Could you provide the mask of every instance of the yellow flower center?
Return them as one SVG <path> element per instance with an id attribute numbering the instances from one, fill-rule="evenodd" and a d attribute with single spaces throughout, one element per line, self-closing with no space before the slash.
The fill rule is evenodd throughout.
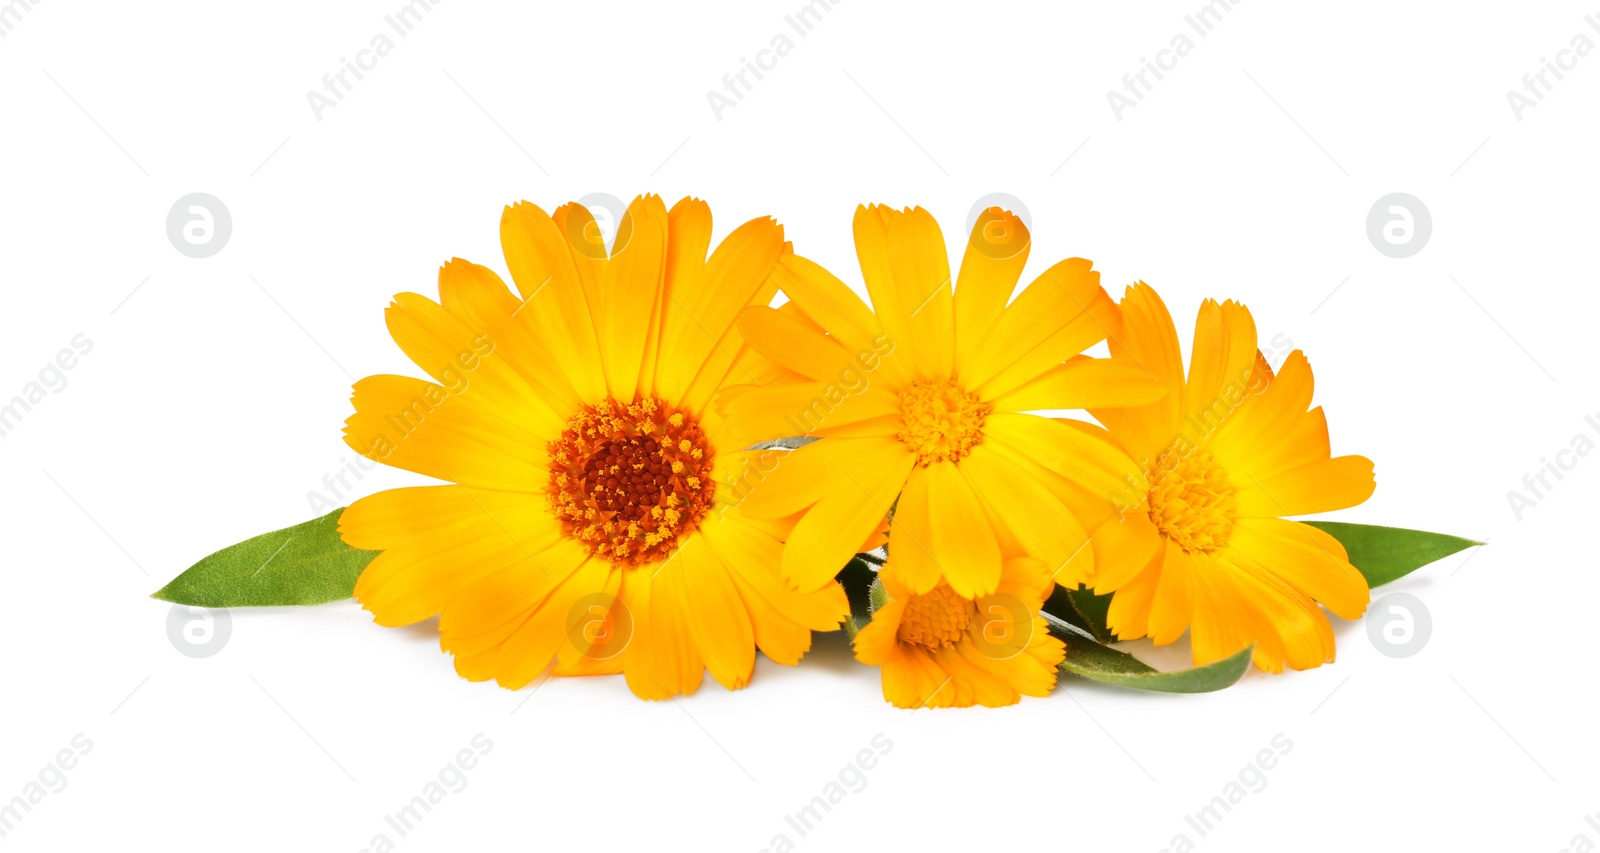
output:
<path id="1" fill-rule="evenodd" d="M 1223 468 L 1206 452 L 1179 453 L 1175 448 L 1164 451 L 1148 475 L 1151 485 L 1149 496 L 1150 518 L 1157 527 L 1187 552 L 1211 552 L 1225 545 L 1233 528 L 1236 506 L 1236 491 Z"/>
<path id="2" fill-rule="evenodd" d="M 560 438 L 550 445 L 549 496 L 564 533 L 616 565 L 632 566 L 668 557 L 681 539 L 695 529 L 714 503 L 715 483 L 711 475 L 714 454 L 698 422 L 690 413 L 650 396 L 626 405 L 613 399 L 586 408 L 570 418 Z"/>
<path id="3" fill-rule="evenodd" d="M 992 411 L 992 406 L 947 380 L 929 381 L 918 380 L 904 388 L 899 395 L 901 413 L 900 430 L 896 437 L 915 452 L 920 465 L 927 466 L 936 462 L 955 461 L 968 455 L 973 447 L 982 442 L 985 417 Z"/>
<path id="4" fill-rule="evenodd" d="M 926 594 L 912 596 L 905 607 L 896 636 L 900 642 L 936 649 L 952 645 L 963 636 L 976 610 L 974 602 L 960 596 L 947 583 L 941 582 Z"/>

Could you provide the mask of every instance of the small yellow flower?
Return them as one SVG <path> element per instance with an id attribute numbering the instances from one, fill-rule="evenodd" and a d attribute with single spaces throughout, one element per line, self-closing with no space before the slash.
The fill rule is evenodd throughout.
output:
<path id="1" fill-rule="evenodd" d="M 996 592 L 976 599 L 962 597 L 943 581 L 920 595 L 898 582 L 891 569 L 879 576 L 891 600 L 873 613 L 872 621 L 857 634 L 854 645 L 858 661 L 879 667 L 884 699 L 900 708 L 989 706 L 1013 705 L 1022 695 L 1046 697 L 1053 688 L 1064 653 L 1064 643 L 1050 635 L 1038 610 L 1054 586 L 1049 567 L 1034 558 L 1005 560 Z"/>
<path id="2" fill-rule="evenodd" d="M 1112 360 L 1149 370 L 1172 393 L 1147 406 L 1092 411 L 1142 470 L 1125 484 L 1120 535 L 1130 559 L 1095 579 L 1098 592 L 1114 591 L 1108 624 L 1122 640 L 1149 636 L 1158 644 L 1172 643 L 1188 629 L 1196 665 L 1220 660 L 1254 644 L 1254 663 L 1263 670 L 1306 669 L 1335 659 L 1334 636 L 1320 604 L 1346 620 L 1360 617 L 1370 600 L 1367 583 L 1336 539 L 1316 528 L 1280 517 L 1343 509 L 1366 501 L 1375 487 L 1372 461 L 1360 456 L 1331 457 L 1326 419 L 1321 408 L 1310 408 L 1314 377 L 1302 352 L 1292 352 L 1276 376 L 1258 352 L 1256 328 L 1249 311 L 1239 303 L 1206 301 L 1199 311 L 1187 380 L 1172 317 L 1155 291 L 1142 283 L 1129 288 L 1122 302 L 1122 327 L 1110 340 Z"/>
<path id="3" fill-rule="evenodd" d="M 709 402 L 727 385 L 751 380 L 738 358 L 751 358 L 733 324 L 740 309 L 772 300 L 771 269 L 792 250 L 773 220 L 756 219 L 734 230 L 708 260 L 712 219 L 705 203 L 685 198 L 668 211 L 657 196 L 643 196 L 631 203 L 609 254 L 583 206 L 567 204 L 550 215 L 527 202 L 506 208 L 501 225 L 502 249 L 520 298 L 492 270 L 456 259 L 439 270 L 440 301 L 400 293 L 386 315 L 395 342 L 433 382 L 384 374 L 356 382 L 346 443 L 369 458 L 452 483 L 390 490 L 354 502 L 339 520 L 342 537 L 352 547 L 382 551 L 360 576 L 355 596 L 384 625 L 406 625 L 438 615 L 441 643 L 462 676 L 519 689 L 552 668 L 556 675 L 622 673 L 637 696 L 659 699 L 696 690 L 705 670 L 731 690 L 749 682 L 757 648 L 779 663 L 794 664 L 810 646 L 810 631 L 835 629 L 849 608 L 837 583 L 796 592 L 776 571 L 792 521 L 748 519 L 730 499 L 728 482 L 752 463 Z"/>

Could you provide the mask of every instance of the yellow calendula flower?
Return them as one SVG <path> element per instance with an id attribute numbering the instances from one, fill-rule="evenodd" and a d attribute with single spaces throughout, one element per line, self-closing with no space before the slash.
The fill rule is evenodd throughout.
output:
<path id="1" fill-rule="evenodd" d="M 792 254 L 779 260 L 774 276 L 791 301 L 781 309 L 751 307 L 738 321 L 748 343 L 782 370 L 769 384 L 729 390 L 720 408 L 745 441 L 800 435 L 819 438 L 745 478 L 741 506 L 748 516 L 775 520 L 800 516 L 782 554 L 783 574 L 803 591 L 825 586 L 894 505 L 889 537 L 891 574 L 913 595 L 927 594 L 944 582 L 963 599 L 978 599 L 998 590 L 1007 558 L 1030 557 L 1043 561 L 1057 581 L 1075 584 L 1091 576 L 1099 548 L 1089 548 L 1085 524 L 1098 525 L 1113 507 L 1106 496 L 1130 471 L 1127 456 L 1103 438 L 1030 411 L 1148 403 L 1166 391 L 1140 369 L 1119 361 L 1078 357 L 1116 325 L 1118 312 L 1088 260 L 1070 259 L 1052 265 L 1008 303 L 1028 257 L 1029 234 L 1016 215 L 991 207 L 976 222 L 954 286 L 944 240 L 934 217 L 920 208 L 898 211 L 877 206 L 858 208 L 853 225 L 857 254 L 873 308 L 869 308 L 845 284 L 816 264 Z M 1053 475 L 1083 483 L 1094 517 L 1087 519 L 1045 480 Z"/>
<path id="2" fill-rule="evenodd" d="M 1314 377 L 1305 356 L 1296 349 L 1275 375 L 1258 351 L 1256 327 L 1249 311 L 1239 303 L 1206 301 L 1198 314 L 1187 380 L 1172 317 L 1155 291 L 1142 283 L 1129 288 L 1122 302 L 1122 326 L 1110 341 L 1112 360 L 1146 369 L 1173 392 L 1148 406 L 1092 411 L 1143 470 L 1127 482 L 1122 498 L 1125 548 L 1140 555 L 1135 570 L 1101 574 L 1096 581 L 1098 591 L 1116 590 L 1109 609 L 1108 626 L 1123 640 L 1149 636 L 1158 644 L 1172 643 L 1189 629 L 1195 664 L 1211 663 L 1254 645 L 1254 663 L 1263 670 L 1304 669 L 1334 660 L 1334 635 L 1320 604 L 1346 620 L 1360 617 L 1369 602 L 1368 585 L 1335 538 L 1313 527 L 1281 517 L 1342 509 L 1366 501 L 1375 487 L 1372 461 L 1360 456 L 1331 457 L 1327 424 L 1322 408 L 1310 408 Z"/>
<path id="3" fill-rule="evenodd" d="M 795 592 L 778 575 L 782 546 L 793 522 L 748 518 L 729 497 L 729 479 L 749 464 L 711 401 L 728 384 L 760 381 L 771 368 L 749 353 L 734 320 L 745 306 L 768 304 L 776 290 L 770 272 L 792 251 L 775 221 L 756 219 L 734 230 L 708 259 L 712 224 L 708 206 L 685 198 L 668 211 L 655 195 L 631 203 L 608 253 L 586 208 L 568 203 L 550 215 L 526 202 L 505 209 L 500 228 L 505 259 L 520 298 L 491 270 L 456 258 L 440 269 L 438 303 L 415 293 L 398 294 L 385 315 L 394 341 L 432 381 L 380 374 L 356 382 L 346 442 L 368 458 L 452 483 L 386 491 L 354 502 L 341 517 L 340 534 L 352 547 L 382 551 L 360 576 L 355 597 L 384 625 L 406 625 L 438 615 L 441 644 L 464 677 L 519 689 L 550 669 L 558 676 L 622 672 L 634 693 L 654 700 L 697 690 L 704 669 L 727 688 L 743 687 L 751 676 L 756 648 L 779 663 L 794 664 L 809 647 L 811 630 L 834 630 L 849 610 L 842 588 L 830 583 Z"/>
<path id="4" fill-rule="evenodd" d="M 898 581 L 892 568 L 879 576 L 890 600 L 874 612 L 870 623 L 861 629 L 854 641 L 858 661 L 879 667 L 884 698 L 900 708 L 985 706 L 997 707 L 1016 703 L 1023 695 L 1044 697 L 1053 689 L 1065 650 L 1063 643 L 1050 635 L 1038 611 L 1054 586 L 1050 567 L 1035 558 L 1016 558 L 1003 561 L 997 592 L 973 600 L 959 595 L 945 581 L 919 595 Z"/>

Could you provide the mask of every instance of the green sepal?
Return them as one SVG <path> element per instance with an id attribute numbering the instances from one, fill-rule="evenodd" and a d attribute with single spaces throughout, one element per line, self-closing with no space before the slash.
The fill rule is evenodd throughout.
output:
<path id="1" fill-rule="evenodd" d="M 1057 584 L 1043 608 L 1050 615 L 1055 616 L 1087 632 L 1099 643 L 1107 644 L 1117 641 L 1107 625 L 1108 610 L 1112 598 L 1111 594 L 1098 595 L 1086 588 L 1070 589 Z"/>
<path id="2" fill-rule="evenodd" d="M 869 593 L 870 610 L 873 615 L 888 604 L 890 600 L 890 596 L 880 577 L 874 578 Z"/>
<path id="3" fill-rule="evenodd" d="M 870 561 L 857 554 L 840 571 L 837 578 L 843 587 L 850 605 L 851 614 L 841 623 L 849 638 L 853 640 L 857 632 L 869 622 L 874 609 L 872 601 L 873 591 L 878 585 L 876 567 Z"/>

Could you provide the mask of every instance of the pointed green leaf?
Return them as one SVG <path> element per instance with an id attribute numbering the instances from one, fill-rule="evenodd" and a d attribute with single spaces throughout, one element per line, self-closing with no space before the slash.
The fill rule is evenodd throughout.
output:
<path id="1" fill-rule="evenodd" d="M 1346 549 L 1350 563 L 1363 573 L 1370 587 L 1376 587 L 1393 581 L 1419 568 L 1472 546 L 1480 546 L 1484 543 L 1444 534 L 1397 528 L 1326 521 L 1303 522 L 1336 537 Z"/>
<path id="2" fill-rule="evenodd" d="M 1084 630 L 1100 643 L 1110 643 L 1115 641 L 1115 637 L 1107 626 L 1107 616 L 1112 594 L 1097 595 L 1091 590 L 1080 587 L 1073 590 L 1057 585 L 1043 608 L 1046 612 Z"/>
<path id="3" fill-rule="evenodd" d="M 321 517 L 297 525 L 257 536 L 216 552 L 195 563 L 152 597 L 181 604 L 209 607 L 300 605 L 318 604 L 351 597 L 358 576 L 378 552 L 353 549 L 341 540 L 336 527 L 343 508 Z"/>
<path id="4" fill-rule="evenodd" d="M 1246 649 L 1230 657 L 1204 666 L 1173 672 L 1158 671 L 1128 654 L 1102 645 L 1074 630 L 1054 626 L 1056 635 L 1067 645 L 1066 656 L 1060 666 L 1060 671 L 1094 681 L 1131 689 L 1172 693 L 1200 693 L 1217 691 L 1236 683 L 1244 674 L 1250 665 L 1253 648 Z"/>

